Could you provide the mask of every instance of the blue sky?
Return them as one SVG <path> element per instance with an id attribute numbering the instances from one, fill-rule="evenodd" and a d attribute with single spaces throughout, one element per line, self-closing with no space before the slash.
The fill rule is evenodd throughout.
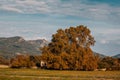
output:
<path id="1" fill-rule="evenodd" d="M 64 29 L 69 27 L 71 26 L 84 25 L 88 27 L 91 31 L 96 41 L 96 43 L 94 47 L 92 47 L 93 50 L 100 53 L 107 55 L 111 55 L 120 54 L 120 0 L 0 0 L 0 37 L 1 37 L 21 36 L 28 40 L 31 39 L 39 39 L 44 38 L 48 40 L 52 39 L 51 38 L 51 35 L 56 32 L 56 30 L 60 28 Z"/>

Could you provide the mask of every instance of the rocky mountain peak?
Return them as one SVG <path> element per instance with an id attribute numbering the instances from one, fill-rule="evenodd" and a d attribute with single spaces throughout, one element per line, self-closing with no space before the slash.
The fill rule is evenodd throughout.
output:
<path id="1" fill-rule="evenodd" d="M 44 39 L 32 40 L 30 40 L 28 41 L 24 39 L 25 38 L 18 36 L 14 36 L 16 37 L 10 37 L 6 38 L 2 37 L 4 38 L 0 38 L 0 55 L 8 58 L 13 56 L 17 54 L 16 53 L 26 54 L 26 53 L 30 55 L 42 54 L 41 53 L 40 48 L 47 45 L 48 43 L 49 42 Z"/>

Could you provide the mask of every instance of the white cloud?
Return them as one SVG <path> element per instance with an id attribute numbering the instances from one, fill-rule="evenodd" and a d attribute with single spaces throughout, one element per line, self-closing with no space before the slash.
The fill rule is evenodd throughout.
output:
<path id="1" fill-rule="evenodd" d="M 117 24 L 120 18 L 120 7 L 115 7 L 111 6 L 106 3 L 101 3 L 94 5 L 82 3 L 82 1 L 75 0 L 71 1 L 63 2 L 65 1 L 57 0 L 3 0 L 5 1 L 1 0 L 0 1 L 2 3 L 0 3 L 2 6 L 0 6 L 0 9 L 3 9 L 11 11 L 15 11 L 19 13 L 23 13 L 23 12 L 28 14 L 41 13 L 50 14 L 54 14 L 71 15 L 81 17 L 88 18 L 93 20 L 97 20 L 110 21 L 117 22 Z M 5 7 L 2 7 L 3 5 Z"/>
<path id="2" fill-rule="evenodd" d="M 23 13 L 22 10 L 19 9 L 14 7 L 8 6 L 1 6 L 0 9 L 3 10 L 14 12 L 21 13 Z"/>
<path id="3" fill-rule="evenodd" d="M 103 34 L 108 35 L 120 35 L 120 29 L 113 28 L 115 29 L 108 29 L 104 32 L 102 32 Z"/>
<path id="4" fill-rule="evenodd" d="M 108 40 L 104 40 L 104 39 L 99 42 L 102 44 L 108 44 L 110 42 Z"/>
<path id="5" fill-rule="evenodd" d="M 40 0 L 4 0 L 6 1 L 1 1 L 0 0 L 1 4 L 0 8 L 6 10 L 6 6 L 7 8 L 7 10 L 12 11 L 13 11 L 13 8 L 15 10 L 19 13 L 21 13 L 21 11 L 25 13 L 26 15 L 26 13 L 29 14 L 40 13 L 44 13 L 49 12 L 49 8 L 48 10 L 49 6 L 45 3 L 47 2 Z M 2 8 L 3 5 L 5 8 Z M 18 9 L 20 11 L 17 11 Z"/>
<path id="6" fill-rule="evenodd" d="M 120 36 L 119 38 L 120 34 L 120 29 L 116 29 L 112 28 L 108 29 L 110 28 L 104 29 L 106 28 L 102 29 L 100 29 L 96 30 L 100 32 L 97 32 L 95 36 L 94 35 L 96 42 L 97 45 L 99 43 L 104 45 L 113 44 L 111 45 L 115 44 L 119 44 L 120 42 Z"/>
<path id="7" fill-rule="evenodd" d="M 37 1 L 38 0 L 26 0 L 22 1 L 18 0 L 17 2 L 16 0 L 16 4 L 18 4 L 19 8 L 23 9 L 22 8 L 24 9 L 22 10 L 26 13 L 30 13 L 28 14 L 35 13 L 41 13 L 44 12 L 42 13 L 49 12 L 49 6 L 46 4 L 47 3 L 41 0 Z"/>

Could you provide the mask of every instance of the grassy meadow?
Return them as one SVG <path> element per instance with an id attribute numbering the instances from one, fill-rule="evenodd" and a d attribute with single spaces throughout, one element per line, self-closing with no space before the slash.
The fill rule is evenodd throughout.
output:
<path id="1" fill-rule="evenodd" d="M 9 68 L 5 69 L 0 69 L 0 80 L 120 80 L 120 71 L 63 71 L 53 70 L 49 70 L 33 69 L 12 69 Z"/>

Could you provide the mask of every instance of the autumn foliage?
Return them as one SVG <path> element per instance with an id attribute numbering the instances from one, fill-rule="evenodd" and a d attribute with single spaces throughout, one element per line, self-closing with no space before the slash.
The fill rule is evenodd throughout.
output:
<path id="1" fill-rule="evenodd" d="M 30 68 L 35 65 L 34 63 L 30 58 L 30 56 L 26 55 L 17 55 L 16 57 L 11 59 L 10 61 L 11 65 L 9 65 L 13 68 Z"/>
<path id="2" fill-rule="evenodd" d="M 110 70 L 120 70 L 120 61 L 119 57 L 118 59 L 110 57 L 107 57 L 101 58 L 97 55 L 94 55 L 92 49 L 91 51 L 91 46 L 93 46 L 95 42 L 94 38 L 91 34 L 91 32 L 86 26 L 80 25 L 81 26 L 71 27 L 69 28 L 64 30 L 62 29 L 57 30 L 57 32 L 56 33 L 52 35 L 52 39 L 50 43 L 42 48 L 41 49 L 42 53 L 43 54 L 34 56 L 32 55 L 18 55 L 10 60 L 10 66 L 13 68 L 30 68 L 36 66 L 39 68 L 49 69 L 62 70 L 82 70 L 87 71 L 103 69 Z M 0 58 L 0 64 L 9 64 L 8 61 L 7 61 L 1 57 Z"/>
<path id="3" fill-rule="evenodd" d="M 120 59 L 118 58 L 106 57 L 101 59 L 100 59 L 98 63 L 98 69 L 105 68 L 108 70 L 120 70 Z"/>
<path id="4" fill-rule="evenodd" d="M 4 57 L 0 56 L 0 65 L 9 65 L 9 60 L 5 59 Z"/>
<path id="5" fill-rule="evenodd" d="M 93 70 L 97 68 L 97 57 L 93 55 L 93 53 L 90 47 L 90 46 L 94 45 L 95 41 L 92 35 L 91 36 L 91 31 L 85 26 L 81 25 L 76 27 L 71 27 L 69 28 L 64 30 L 62 29 L 57 30 L 57 32 L 56 33 L 52 35 L 52 39 L 48 46 L 43 47 L 42 50 L 42 58 L 47 64 L 47 68 L 50 69 L 63 69 L 67 70 L 65 69 L 72 70 Z"/>

